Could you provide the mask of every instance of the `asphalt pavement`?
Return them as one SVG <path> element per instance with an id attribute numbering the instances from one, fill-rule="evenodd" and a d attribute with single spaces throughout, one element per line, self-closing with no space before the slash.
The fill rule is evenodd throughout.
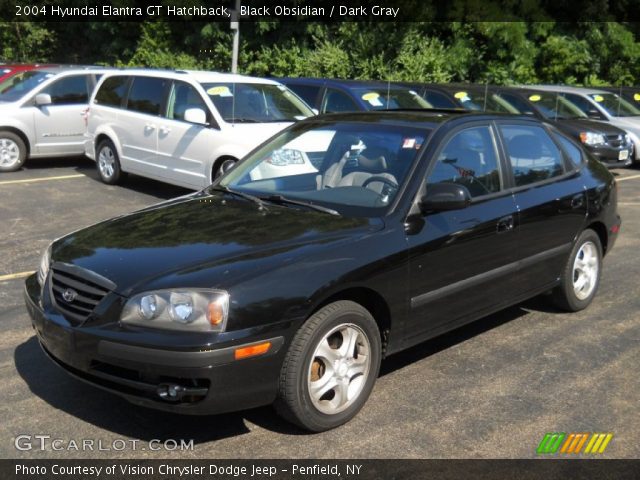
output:
<path id="1" fill-rule="evenodd" d="M 281 420 L 270 407 L 217 416 L 187 417 L 145 409 L 75 380 L 49 361 L 39 348 L 23 303 L 23 278 L 37 268 L 41 252 L 54 238 L 104 219 L 183 194 L 189 191 L 133 176 L 124 186 L 107 186 L 99 182 L 93 162 L 83 159 L 29 161 L 28 167 L 16 173 L 0 173 L 0 403 L 0 458 L 534 458 L 538 444 L 547 432 L 612 432 L 613 438 L 601 458 L 640 458 L 640 418 L 638 414 L 640 349 L 640 169 L 621 169 L 614 171 L 619 180 L 619 211 L 623 219 L 621 235 L 605 261 L 602 280 L 596 300 L 586 311 L 570 314 L 557 311 L 543 295 L 386 359 L 374 391 L 361 413 L 350 423 L 332 431 L 310 435 Z M 85 452 L 75 450 L 72 446 L 85 440 Z M 91 440 L 94 450 L 86 447 Z"/>

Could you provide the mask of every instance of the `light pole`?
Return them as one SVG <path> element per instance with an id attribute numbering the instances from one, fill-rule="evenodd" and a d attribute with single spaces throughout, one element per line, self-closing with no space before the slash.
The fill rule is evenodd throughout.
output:
<path id="1" fill-rule="evenodd" d="M 231 72 L 235 74 L 238 69 L 239 42 L 240 35 L 239 26 L 239 21 L 241 0 L 236 0 L 235 9 L 231 13 L 231 20 L 230 27 L 233 31 L 234 29 L 233 40 L 232 61 Z"/>

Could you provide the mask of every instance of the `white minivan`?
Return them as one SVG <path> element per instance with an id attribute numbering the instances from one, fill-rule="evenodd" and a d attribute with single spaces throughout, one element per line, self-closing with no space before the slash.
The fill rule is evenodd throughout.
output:
<path id="1" fill-rule="evenodd" d="M 314 112 L 298 97 L 286 87 L 274 81 L 238 75 L 209 72 L 141 70 L 124 70 L 104 76 L 96 87 L 88 108 L 85 154 L 96 162 L 100 177 L 105 183 L 116 184 L 127 172 L 192 189 L 201 189 L 209 184 L 257 146 L 293 122 L 312 116 Z M 263 169 L 252 174 L 264 179 L 317 171 L 305 153 L 283 149 Z"/>
<path id="2" fill-rule="evenodd" d="M 21 72 L 0 83 L 0 172 L 18 171 L 28 158 L 84 155 L 85 123 L 82 115 L 87 107 L 90 95 L 101 75 L 105 74 L 108 70 L 98 67 L 78 67 L 70 68 L 48 67 Z"/>

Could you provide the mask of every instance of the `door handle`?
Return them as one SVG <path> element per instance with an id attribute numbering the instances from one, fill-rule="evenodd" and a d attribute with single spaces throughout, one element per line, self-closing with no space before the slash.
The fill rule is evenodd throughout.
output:
<path id="1" fill-rule="evenodd" d="M 161 128 L 160 126 L 160 132 L 164 134 L 167 134 L 171 132 L 171 128 L 166 127 L 162 126 Z"/>
<path id="2" fill-rule="evenodd" d="M 152 130 L 156 128 L 156 125 L 155 124 L 151 124 L 147 123 L 146 125 L 145 123 L 145 129 Z"/>
<path id="3" fill-rule="evenodd" d="M 571 204 L 570 204 L 572 209 L 577 209 L 581 208 L 584 204 L 584 198 L 583 194 L 581 194 L 574 196 L 571 200 Z"/>
<path id="4" fill-rule="evenodd" d="M 502 218 L 498 220 L 497 225 L 497 233 L 502 233 L 507 232 L 513 230 L 514 226 L 514 219 L 513 215 L 509 215 Z"/>

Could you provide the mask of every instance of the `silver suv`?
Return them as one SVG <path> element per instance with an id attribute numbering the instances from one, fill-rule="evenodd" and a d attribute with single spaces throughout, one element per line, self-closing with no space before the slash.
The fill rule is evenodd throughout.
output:
<path id="1" fill-rule="evenodd" d="M 200 189 L 208 185 L 258 145 L 293 122 L 314 115 L 313 111 L 298 97 L 286 87 L 274 81 L 244 76 L 209 72 L 138 70 L 124 70 L 105 76 L 97 86 L 89 105 L 85 150 L 87 156 L 96 161 L 100 177 L 105 183 L 115 184 L 128 172 L 192 189 Z M 318 171 L 308 158 L 298 151 L 282 150 L 278 156 L 265 163 L 262 170 L 254 172 L 254 180 L 280 177 Z"/>
<path id="2" fill-rule="evenodd" d="M 22 72 L 0 83 L 0 171 L 14 171 L 20 169 L 27 158 L 84 155 L 84 134 L 86 126 L 82 114 L 86 110 L 89 98 L 99 77 L 108 70 L 97 68 L 46 68 Z"/>

